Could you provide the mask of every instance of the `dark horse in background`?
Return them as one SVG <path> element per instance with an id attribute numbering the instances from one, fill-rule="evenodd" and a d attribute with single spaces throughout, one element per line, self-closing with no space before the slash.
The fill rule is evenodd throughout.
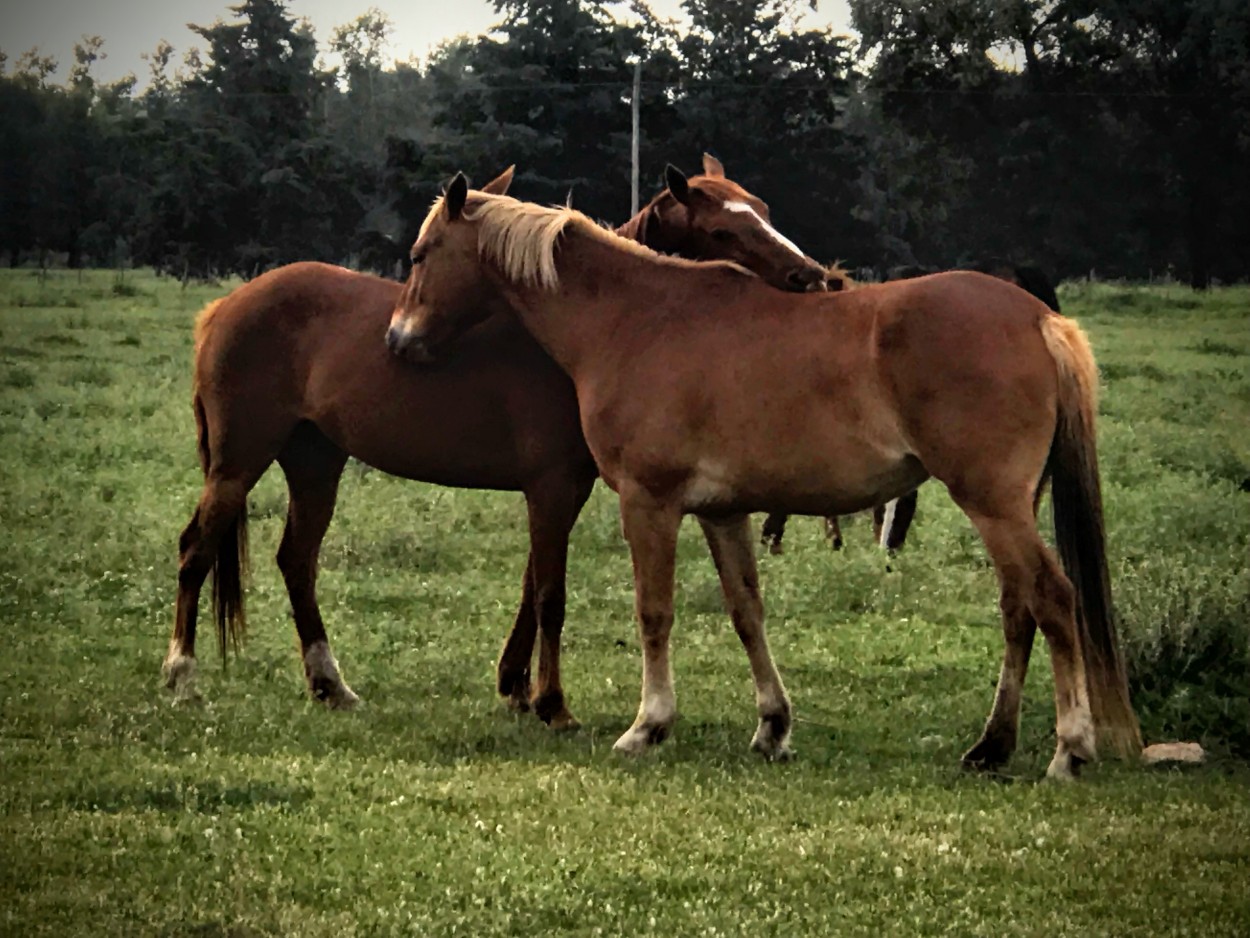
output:
<path id="1" fill-rule="evenodd" d="M 985 273 L 1019 286 L 1040 300 L 1056 313 L 1061 311 L 1054 285 L 1045 272 L 1036 266 L 1021 266 L 1000 258 L 992 258 L 957 268 Z M 918 498 L 918 489 L 873 509 L 874 540 L 883 548 L 891 552 L 902 548 L 915 515 Z M 781 553 L 787 515 L 772 512 L 766 517 L 761 533 L 761 540 L 774 555 Z M 883 281 L 890 282 L 911 279 L 940 272 L 938 268 L 918 265 L 905 265 L 889 268 Z M 825 519 L 826 535 L 833 549 L 841 549 L 843 542 L 838 517 L 832 516 Z M 831 278 L 830 289 L 834 289 L 835 282 L 844 284 L 851 289 L 854 285 L 851 281 Z"/>
<path id="2" fill-rule="evenodd" d="M 275 460 L 283 469 L 289 489 L 288 513 L 277 560 L 289 593 L 309 691 L 331 707 L 350 708 L 358 699 L 343 679 L 330 648 L 315 593 L 318 553 L 332 516 L 342 471 L 349 456 L 393 475 L 448 486 L 520 491 L 526 496 L 531 547 L 522 585 L 522 602 L 498 663 L 498 689 L 518 711 L 531 708 L 555 728 L 577 725 L 565 704 L 558 657 L 565 602 L 565 570 L 569 534 L 598 474 L 584 441 L 572 382 L 510 316 L 498 316 L 462 337 L 456 359 L 436 368 L 417 369 L 388 354 L 384 341 L 392 312 L 412 287 L 320 263 L 298 263 L 266 273 L 205 308 L 196 325 L 193 405 L 205 483 L 198 505 L 181 537 L 175 624 L 163 669 L 167 685 L 181 698 L 194 697 L 196 620 L 200 588 L 211 569 L 219 644 L 225 657 L 227 635 L 237 644 L 245 626 L 241 574 L 246 548 L 246 495 Z M 721 163 L 705 156 L 703 174 L 689 179 L 669 166 L 665 189 L 619 232 L 660 251 L 737 261 L 776 288 L 799 290 L 824 286 L 824 270 L 771 227 L 766 204 L 725 177 Z M 538 631 L 542 632 L 537 685 L 531 695 L 530 662 Z M 511 182 L 511 168 L 482 191 L 503 193 Z"/>

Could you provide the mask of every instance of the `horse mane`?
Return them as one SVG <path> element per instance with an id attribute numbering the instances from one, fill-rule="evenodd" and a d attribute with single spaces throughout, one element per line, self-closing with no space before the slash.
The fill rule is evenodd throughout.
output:
<path id="1" fill-rule="evenodd" d="M 656 199 L 624 224 L 614 230 L 622 237 L 640 244 L 645 244 L 647 239 L 650 220 L 652 215 L 652 208 Z"/>
<path id="2" fill-rule="evenodd" d="M 738 264 L 726 261 L 696 262 L 661 254 L 638 242 L 621 236 L 568 206 L 546 206 L 520 201 L 508 196 L 476 192 L 469 194 L 462 216 L 478 225 L 478 254 L 499 267 L 501 272 L 510 281 L 547 290 L 555 289 L 559 282 L 555 261 L 556 245 L 563 234 L 574 233 L 618 250 L 668 266 L 691 268 L 713 266 L 742 273 L 754 278 L 754 274 Z M 439 197 L 434 203 L 421 228 L 422 237 L 443 206 L 443 198 Z"/>
<path id="3" fill-rule="evenodd" d="M 656 210 L 665 198 L 673 198 L 670 191 L 666 188 L 656 194 L 637 214 L 622 225 L 614 229 L 615 233 L 622 237 L 646 246 L 650 228 L 650 223 L 655 216 Z"/>
<path id="4" fill-rule="evenodd" d="M 856 289 L 861 285 L 836 261 L 827 266 L 826 272 L 829 291 L 840 291 Z"/>

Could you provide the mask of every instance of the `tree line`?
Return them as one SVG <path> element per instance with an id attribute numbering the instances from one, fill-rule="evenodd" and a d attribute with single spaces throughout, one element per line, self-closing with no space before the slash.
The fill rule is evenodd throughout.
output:
<path id="1" fill-rule="evenodd" d="M 573 203 L 591 215 L 617 224 L 629 214 L 630 111 L 635 63 L 641 63 L 640 142 L 644 200 L 658 188 L 668 160 L 693 172 L 704 149 L 720 157 L 733 177 L 768 200 L 775 222 L 815 257 L 881 269 L 901 264 L 952 266 L 992 255 L 1042 266 L 1057 276 L 1180 277 L 1199 287 L 1250 275 L 1250 7 L 1240 0 L 851 0 L 858 40 L 804 27 L 799 0 L 684 0 L 688 26 L 660 19 L 640 0 L 494 0 L 500 23 L 489 35 L 448 41 L 424 61 L 388 61 L 388 18 L 373 9 L 334 30 L 326 47 L 342 64 L 326 68 L 314 32 L 279 0 L 243 0 L 213 25 L 193 27 L 205 45 L 178 58 L 165 41 L 146 57 L 147 81 L 97 82 L 92 69 L 105 51 L 100 37 L 83 37 L 64 81 L 52 80 L 59 63 L 36 50 L 0 59 L 0 258 L 9 263 L 144 264 L 185 277 L 256 272 L 298 259 L 320 259 L 388 270 L 405 254 L 430 201 L 457 168 L 480 182 L 516 162 L 519 195 L 537 201 Z"/>

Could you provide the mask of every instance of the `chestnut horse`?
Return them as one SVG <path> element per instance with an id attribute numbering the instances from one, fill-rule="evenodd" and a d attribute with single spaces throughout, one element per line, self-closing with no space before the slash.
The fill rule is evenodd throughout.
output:
<path id="1" fill-rule="evenodd" d="M 893 553 L 903 546 L 915 516 L 919 491 L 914 491 L 873 509 L 874 540 L 881 548 Z M 1054 285 L 1044 271 L 1034 266 L 1020 266 L 1002 259 L 995 258 L 966 266 L 958 269 L 979 271 L 1020 286 L 1043 302 L 1056 313 L 1061 311 Z M 767 515 L 761 531 L 761 540 L 773 555 L 782 553 L 787 516 L 778 512 Z M 925 268 L 912 265 L 893 268 L 887 274 L 886 281 L 909 279 L 937 272 L 936 268 Z M 834 550 L 841 549 L 843 542 L 838 517 L 832 516 L 824 519 L 827 539 Z M 843 271 L 835 267 L 829 271 L 829 289 L 854 288 L 855 284 Z"/>
<path id="2" fill-rule="evenodd" d="M 246 549 L 246 494 L 275 460 L 285 473 L 289 491 L 288 515 L 277 558 L 290 597 L 309 691 L 331 707 L 352 707 L 358 698 L 341 677 L 314 594 L 319 550 L 333 513 L 341 473 L 349 455 L 393 475 L 445 485 L 522 491 L 526 497 L 531 544 L 519 611 L 498 663 L 498 688 L 516 710 L 532 708 L 554 728 L 575 726 L 561 687 L 558 654 L 564 611 L 566 557 L 569 532 L 596 479 L 596 469 L 582 438 L 573 388 L 567 377 L 510 317 L 502 317 L 463 337 L 458 360 L 438 369 L 414 369 L 389 356 L 382 344 L 391 312 L 400 299 L 402 285 L 323 264 L 300 263 L 264 274 L 208 307 L 197 322 L 193 402 L 205 485 L 198 505 L 181 538 L 175 623 L 163 669 L 167 685 L 181 698 L 194 697 L 196 616 L 201 585 L 212 569 L 218 637 L 224 661 L 228 633 L 236 646 L 244 628 L 241 566 Z M 730 180 L 714 157 L 704 157 L 704 174 L 689 179 L 669 166 L 666 189 L 620 230 L 650 245 L 696 257 L 731 257 L 752 268 L 767 282 L 791 290 L 823 284 L 823 270 L 772 229 L 765 204 Z M 537 630 L 542 633 L 537 686 L 531 696 L 530 662 Z M 511 168 L 485 188 L 505 192 Z"/>
<path id="3" fill-rule="evenodd" d="M 575 383 L 584 435 L 604 480 L 620 497 L 622 528 L 631 550 L 643 661 L 641 705 L 635 722 L 615 743 L 617 750 L 639 753 L 667 737 L 677 716 L 669 657 L 677 532 L 683 513 L 697 514 L 712 548 L 727 607 L 750 660 L 760 721 L 751 745 L 771 759 L 788 757 L 792 708 L 767 646 L 748 512 L 763 510 L 826 515 L 863 510 L 906 493 L 931 476 L 943 482 L 979 532 L 998 573 L 1006 648 L 995 700 L 982 737 L 963 758 L 968 767 L 999 767 L 1016 746 L 1021 689 L 1036 628 L 1048 641 L 1053 669 L 1058 739 L 1048 775 L 1067 780 L 1095 755 L 1098 737 L 1118 753 L 1141 750 L 1111 610 L 1094 431 L 1097 370 L 1084 333 L 1019 288 L 978 273 L 950 273 L 845 292 L 794 294 L 771 290 L 737 264 L 693 262 L 661 255 L 602 229 L 573 209 L 551 209 L 469 189 L 458 175 L 427 216 L 413 251 L 416 266 L 392 319 L 387 345 L 455 360 L 446 342 L 485 316 L 508 308 Z M 1039 535 L 1036 518 L 1039 492 L 1051 480 L 1061 564 Z"/>

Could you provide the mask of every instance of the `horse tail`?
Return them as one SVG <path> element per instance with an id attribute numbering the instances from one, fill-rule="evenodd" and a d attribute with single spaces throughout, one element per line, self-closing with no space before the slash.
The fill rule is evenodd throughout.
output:
<path id="1" fill-rule="evenodd" d="M 238 511 L 222 535 L 212 567 L 212 605 L 223 669 L 227 664 L 228 645 L 232 646 L 237 654 L 246 632 L 246 618 L 243 588 L 244 574 L 247 568 L 248 538 L 246 496 Z M 193 400 L 197 430 L 197 448 L 202 470 L 206 479 L 210 478 L 213 463 L 207 412 L 202 399 L 198 379 L 201 350 L 205 336 L 212 327 L 215 316 L 221 305 L 222 298 L 209 303 L 195 320 L 195 345 L 197 381 Z"/>
<path id="2" fill-rule="evenodd" d="M 227 638 L 237 654 L 246 632 L 246 619 L 243 588 L 243 574 L 247 566 L 248 529 L 247 524 L 247 508 L 245 499 L 236 516 L 224 534 L 213 565 L 212 602 L 217 629 L 218 645 L 224 668 L 227 660 Z"/>
<path id="3" fill-rule="evenodd" d="M 1123 757 L 1136 756 L 1142 748 L 1140 729 L 1130 702 L 1126 670 L 1113 617 L 1095 430 L 1097 407 L 1098 373 L 1087 338 L 1076 322 L 1051 312 L 1041 320 L 1041 332 L 1058 371 L 1058 406 L 1057 423 L 1046 470 L 1052 481 L 1052 506 L 1057 545 L 1064 569 L 1075 587 L 1078 636 L 1086 673 L 1091 711 L 1100 745 Z"/>

